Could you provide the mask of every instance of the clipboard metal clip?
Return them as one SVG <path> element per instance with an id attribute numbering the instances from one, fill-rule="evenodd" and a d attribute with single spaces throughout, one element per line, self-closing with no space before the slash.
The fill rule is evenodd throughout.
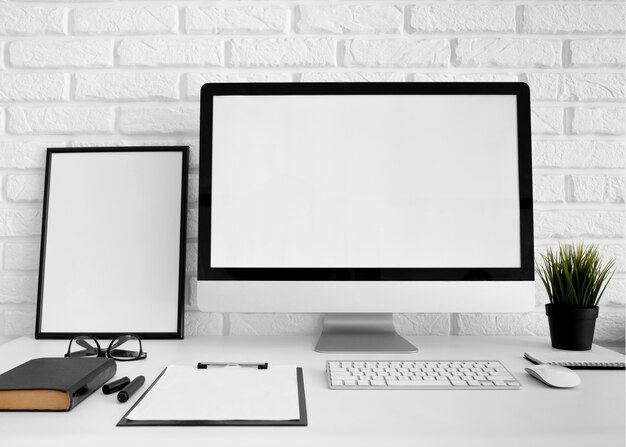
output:
<path id="1" fill-rule="evenodd" d="M 268 369 L 268 363 L 257 363 L 225 362 L 199 362 L 197 365 L 197 369 L 206 369 L 210 367 L 240 367 L 249 368 L 264 369 Z"/>

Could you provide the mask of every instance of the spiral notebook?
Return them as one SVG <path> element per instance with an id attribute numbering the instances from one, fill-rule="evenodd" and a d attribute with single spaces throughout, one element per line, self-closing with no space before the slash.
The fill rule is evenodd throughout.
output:
<path id="1" fill-rule="evenodd" d="M 542 349 L 536 349 L 524 353 L 524 357 L 528 360 L 536 364 L 549 364 L 563 366 L 573 369 L 626 369 L 625 355 L 594 344 L 591 350 L 587 351 L 571 351 L 561 350 L 549 347 Z"/>

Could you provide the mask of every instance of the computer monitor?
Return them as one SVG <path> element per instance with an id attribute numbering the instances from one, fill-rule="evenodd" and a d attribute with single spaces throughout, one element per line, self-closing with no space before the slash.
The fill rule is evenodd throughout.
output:
<path id="1" fill-rule="evenodd" d="M 525 83 L 254 83 L 246 84 L 204 84 L 201 94 L 200 157 L 197 297 L 200 310 L 219 312 L 320 312 L 328 314 L 317 350 L 410 351 L 416 349 L 393 331 L 390 314 L 406 312 L 523 312 L 534 307 L 533 239 L 529 89 Z"/>

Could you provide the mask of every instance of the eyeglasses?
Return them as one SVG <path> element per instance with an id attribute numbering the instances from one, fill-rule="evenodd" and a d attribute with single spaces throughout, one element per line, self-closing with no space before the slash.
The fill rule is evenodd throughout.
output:
<path id="1" fill-rule="evenodd" d="M 125 335 L 119 336 L 112 340 L 107 350 L 101 348 L 99 343 L 94 337 L 87 335 L 80 335 L 71 339 L 69 344 L 67 353 L 65 355 L 66 358 L 95 356 L 100 357 L 108 357 L 118 361 L 131 361 L 143 359 L 147 358 L 147 353 L 143 351 L 142 346 L 141 339 L 134 335 Z"/>

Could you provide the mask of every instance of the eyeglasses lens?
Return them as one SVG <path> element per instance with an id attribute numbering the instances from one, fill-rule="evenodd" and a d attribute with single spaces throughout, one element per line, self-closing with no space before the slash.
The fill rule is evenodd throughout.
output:
<path id="1" fill-rule="evenodd" d="M 71 340 L 70 345 L 68 351 L 69 353 L 69 357 L 76 357 L 97 356 L 99 353 L 99 348 L 96 340 L 91 337 L 84 336 L 80 336 L 75 338 Z"/>
<path id="2" fill-rule="evenodd" d="M 110 358 L 117 360 L 129 360 L 136 359 L 141 357 L 141 345 L 140 341 L 137 337 L 130 335 L 126 335 L 117 338 L 112 341 L 108 351 Z"/>

